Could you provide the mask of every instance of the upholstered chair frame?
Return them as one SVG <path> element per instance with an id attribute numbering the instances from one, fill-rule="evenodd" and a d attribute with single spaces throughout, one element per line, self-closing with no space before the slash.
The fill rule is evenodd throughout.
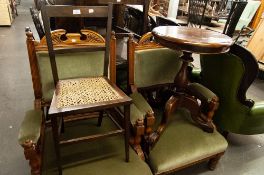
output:
<path id="1" fill-rule="evenodd" d="M 165 132 L 167 123 L 169 119 L 165 116 L 169 116 L 174 110 L 170 103 L 173 98 L 169 98 L 171 94 L 161 94 L 164 95 L 170 95 L 165 99 L 169 99 L 164 105 L 164 113 L 160 122 L 158 125 L 156 130 L 153 129 L 156 121 L 155 117 L 154 112 L 149 104 L 155 104 L 155 99 L 148 95 L 149 92 L 155 92 L 159 93 L 159 89 L 166 87 L 169 90 L 174 88 L 175 86 L 173 81 L 171 82 L 164 83 L 147 86 L 138 86 L 138 85 L 135 79 L 135 55 L 137 51 L 145 51 L 153 49 L 165 49 L 164 47 L 154 41 L 151 33 L 147 33 L 140 38 L 138 42 L 134 41 L 131 35 L 128 41 L 128 61 L 129 65 L 128 84 L 128 88 L 131 94 L 133 101 L 138 108 L 145 113 L 144 119 L 145 131 L 144 141 L 142 141 L 142 146 L 148 163 L 150 156 L 149 155 L 151 151 L 159 141 L 162 136 L 161 133 Z M 187 88 L 191 93 L 200 99 L 202 104 L 206 102 L 205 106 L 209 107 L 207 113 L 204 117 L 212 119 L 213 116 L 218 104 L 216 95 L 209 90 L 201 86 L 197 86 L 197 83 L 192 85 Z M 153 170 L 153 174 L 168 174 L 178 170 L 192 165 L 204 161 L 209 160 L 209 169 L 213 170 L 220 158 L 224 154 L 224 150 L 212 155 L 205 158 L 191 163 L 184 166 L 172 169 L 168 171 L 164 172 L 155 173 L 155 170 Z M 218 133 L 218 138 L 220 137 L 223 142 L 224 138 Z M 203 92 L 209 92 L 207 97 Z M 224 143 L 225 146 L 228 143 Z M 143 95 L 136 95 L 141 94 Z"/>

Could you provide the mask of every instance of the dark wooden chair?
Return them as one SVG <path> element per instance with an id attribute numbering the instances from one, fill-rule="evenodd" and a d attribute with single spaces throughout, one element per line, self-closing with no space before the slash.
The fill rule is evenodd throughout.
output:
<path id="1" fill-rule="evenodd" d="M 203 85 L 209 88 L 217 94 L 219 98 L 219 107 L 214 116 L 214 122 L 219 130 L 233 133 L 249 135 L 252 134 L 262 134 L 264 131 L 264 105 L 263 101 L 255 102 L 252 100 L 248 99 L 246 94 L 248 89 L 257 76 L 258 72 L 258 65 L 256 60 L 250 51 L 243 47 L 235 44 L 231 48 L 229 52 L 224 54 L 201 55 L 201 69 L 194 74 Z"/>
<path id="2" fill-rule="evenodd" d="M 223 34 L 225 34 L 231 37 L 233 37 L 233 35 L 235 31 L 235 29 L 243 11 L 245 8 L 248 2 L 246 1 L 233 1 L 232 4 L 229 14 L 227 18 L 227 19 L 223 32 Z"/>
<path id="3" fill-rule="evenodd" d="M 32 19 L 38 34 L 40 40 L 41 39 L 45 36 L 45 34 L 44 29 L 41 22 L 43 20 L 41 19 L 40 18 L 40 10 L 39 12 L 36 8 L 30 7 L 30 11 Z"/>
<path id="4" fill-rule="evenodd" d="M 210 0 L 189 0 L 188 16 L 187 25 L 193 27 L 201 28 L 201 25 L 204 23 L 205 15 L 208 14 L 208 8 L 207 10 L 208 1 Z"/>
<path id="5" fill-rule="evenodd" d="M 154 174 L 167 174 L 202 161 L 209 160 L 209 168 L 214 169 L 218 161 L 225 151 L 227 147 L 227 143 L 223 136 L 215 130 L 211 133 L 206 132 L 201 129 L 191 117 L 192 111 L 183 108 L 175 111 L 171 105 L 171 92 L 175 88 L 174 79 L 182 64 L 179 58 L 182 53 L 163 47 L 152 40 L 152 34 L 150 33 L 143 36 L 138 43 L 130 39 L 128 44 L 129 62 L 129 81 L 128 85 L 132 93 L 130 96 L 139 110 L 145 113 L 144 124 L 145 122 L 145 140 L 143 143 L 147 161 Z M 198 84 L 190 84 L 193 94 L 198 94 L 201 101 L 201 107 L 216 97 L 215 94 L 203 86 Z M 203 117 L 212 117 L 215 108 L 204 113 Z"/>
<path id="6" fill-rule="evenodd" d="M 31 169 L 31 174 L 52 173 L 52 169 L 57 167 L 51 162 L 55 162 L 54 152 L 50 128 L 50 122 L 45 114 L 49 108 L 53 93 L 55 89 L 45 36 L 39 41 L 34 39 L 33 34 L 28 27 L 26 30 L 27 40 L 26 39 L 34 93 L 35 98 L 34 103 L 34 110 L 28 111 L 21 126 L 19 134 L 19 143 L 24 149 L 25 157 L 29 162 Z M 62 155 L 68 155 L 76 160 L 76 153 L 72 150 L 82 150 L 88 154 L 87 162 L 91 162 L 93 158 L 96 159 L 100 157 L 100 161 L 85 165 L 77 164 L 71 168 L 64 170 L 70 173 L 76 171 L 81 173 L 93 171 L 100 172 L 105 175 L 107 173 L 100 168 L 102 164 L 107 165 L 112 162 L 110 166 L 116 167 L 111 170 L 115 173 L 127 171 L 133 175 L 137 174 L 137 167 L 147 174 L 151 174 L 148 168 L 140 158 L 144 158 L 140 145 L 140 139 L 144 133 L 143 116 L 132 104 L 131 109 L 131 146 L 137 150 L 138 157 L 134 151 L 130 151 L 130 158 L 131 164 L 120 164 L 124 159 L 122 139 L 117 139 L 113 138 L 113 141 L 99 142 L 99 147 L 97 143 L 90 143 L 94 146 L 88 145 L 79 145 L 70 146 L 67 152 L 62 152 Z M 56 60 L 61 69 L 57 70 L 61 78 L 74 78 L 91 75 L 103 75 L 103 69 L 98 67 L 98 61 L 102 62 L 104 55 L 102 52 L 82 52 L 63 55 L 57 55 Z M 54 47 L 55 49 L 70 48 L 88 46 L 105 46 L 105 39 L 95 32 L 88 30 L 82 30 L 81 33 L 66 33 L 65 30 L 61 29 L 52 32 L 51 35 Z M 86 127 L 80 130 L 79 125 L 67 121 L 76 121 L 82 119 L 94 117 L 98 117 L 99 113 L 88 113 L 83 115 L 65 116 L 64 120 L 67 130 L 64 134 L 72 136 L 76 133 L 86 133 L 86 131 L 91 133 L 102 132 L 106 130 L 113 129 L 113 125 L 109 124 L 109 119 L 105 117 L 102 127 L 97 127 L 89 129 Z M 115 80 L 115 38 L 113 34 L 110 43 L 110 78 L 113 83 Z M 101 153 L 96 157 L 92 157 L 91 152 L 95 151 L 99 153 L 101 149 L 100 144 L 105 144 L 108 149 L 104 148 L 106 154 Z M 90 126 L 96 126 L 97 120 L 88 121 Z M 118 171 L 121 167 L 124 171 Z M 106 159 L 101 159 L 103 155 Z M 94 166 L 99 168 L 94 170 Z M 131 171 L 132 168 L 136 171 Z M 84 147 L 89 149 L 83 149 Z"/>

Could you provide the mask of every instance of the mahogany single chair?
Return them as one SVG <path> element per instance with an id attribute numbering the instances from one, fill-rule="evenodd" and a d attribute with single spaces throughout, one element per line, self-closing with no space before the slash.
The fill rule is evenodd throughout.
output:
<path id="1" fill-rule="evenodd" d="M 212 133 L 205 132 L 201 128 L 191 116 L 191 111 L 185 108 L 174 110 L 171 104 L 170 92 L 175 88 L 174 78 L 180 68 L 182 63 L 179 58 L 182 53 L 164 47 L 152 41 L 152 34 L 148 33 L 141 38 L 137 44 L 131 37 L 128 43 L 129 81 L 128 85 L 132 92 L 130 96 L 133 100 L 133 102 L 142 113 L 145 113 L 145 134 L 144 150 L 148 164 L 152 170 L 153 174 L 168 174 L 199 162 L 209 160 L 209 169 L 214 169 L 218 161 L 225 151 L 228 145 L 225 138 L 214 129 Z M 208 89 L 203 86 L 198 84 L 193 85 L 198 88 L 193 93 L 197 95 L 201 101 L 201 107 L 217 96 Z M 202 114 L 207 117 L 212 117 L 215 109 L 213 109 L 207 113 Z"/>

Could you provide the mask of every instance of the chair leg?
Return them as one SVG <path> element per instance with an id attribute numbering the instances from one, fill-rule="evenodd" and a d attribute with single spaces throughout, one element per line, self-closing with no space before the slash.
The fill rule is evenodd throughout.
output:
<path id="1" fill-rule="evenodd" d="M 31 174 L 34 175 L 40 175 L 41 173 L 41 159 L 37 149 L 37 145 L 32 142 L 33 141 L 27 140 L 22 146 L 24 149 L 24 154 L 26 159 L 29 160 L 29 164 L 31 168 Z"/>
<path id="2" fill-rule="evenodd" d="M 103 115 L 103 111 L 100 111 L 99 114 L 97 126 L 100 127 L 102 123 Z"/>
<path id="3" fill-rule="evenodd" d="M 220 153 L 220 154 L 215 155 L 215 157 L 211 158 L 208 163 L 208 166 L 209 170 L 213 170 L 217 167 L 216 166 L 220 159 L 223 154 L 224 153 Z"/>

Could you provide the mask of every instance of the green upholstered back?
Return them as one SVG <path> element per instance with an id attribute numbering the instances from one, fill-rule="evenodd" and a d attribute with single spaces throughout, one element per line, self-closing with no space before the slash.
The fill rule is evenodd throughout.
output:
<path id="1" fill-rule="evenodd" d="M 56 60 L 58 72 L 59 79 L 76 78 L 80 77 L 95 76 L 103 76 L 104 60 L 104 52 L 102 51 L 98 51 L 96 52 L 85 52 L 77 53 L 57 54 L 56 56 Z M 43 99 L 46 101 L 50 101 L 52 97 L 54 90 L 54 85 L 52 73 L 50 63 L 49 57 L 47 52 L 37 52 L 36 54 L 37 56 L 40 75 L 42 85 L 42 89 Z"/>
<path id="2" fill-rule="evenodd" d="M 179 58 L 182 52 L 178 52 L 170 49 L 164 48 L 156 48 L 158 49 L 140 50 L 135 52 L 135 64 L 134 71 L 135 85 L 140 88 L 141 87 L 146 87 L 159 84 L 173 83 L 174 79 L 180 68 L 181 64 L 181 62 Z"/>
<path id="3" fill-rule="evenodd" d="M 237 95 L 243 76 L 245 72 L 245 68 L 242 60 L 237 56 L 230 53 L 224 53 L 226 54 L 208 55 L 201 55 L 201 66 L 202 70 L 201 74 L 202 80 L 202 84 L 211 90 L 218 96 L 220 101 L 220 105 L 213 119 L 216 124 L 220 129 L 225 130 L 236 133 L 240 133 L 240 128 L 249 110 L 249 108 L 241 104 L 238 99 Z"/>

